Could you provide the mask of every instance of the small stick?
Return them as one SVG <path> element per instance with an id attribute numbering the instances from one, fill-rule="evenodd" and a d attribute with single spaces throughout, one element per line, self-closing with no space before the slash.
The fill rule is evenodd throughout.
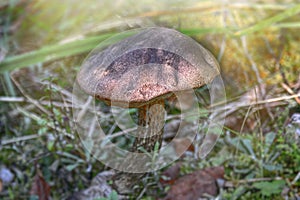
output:
<path id="1" fill-rule="evenodd" d="M 43 135 L 34 134 L 32 135 L 28 135 L 15 138 L 6 140 L 3 140 L 1 143 L 1 145 L 7 145 L 13 143 L 19 142 L 21 141 L 25 141 L 38 138 L 42 136 Z"/>
<path id="2" fill-rule="evenodd" d="M 299 99 L 300 94 L 295 94 L 295 93 L 287 84 L 283 83 L 281 83 L 281 85 L 288 93 L 292 95 L 298 95 L 296 96 L 295 96 L 295 100 L 299 105 L 300 103 L 300 97 Z"/>
<path id="3" fill-rule="evenodd" d="M 253 183 L 257 182 L 266 181 L 283 180 L 281 177 L 277 177 L 273 178 L 264 177 L 262 178 L 256 178 L 244 180 L 234 181 L 225 181 L 224 186 L 225 187 L 234 187 L 239 184 Z"/>

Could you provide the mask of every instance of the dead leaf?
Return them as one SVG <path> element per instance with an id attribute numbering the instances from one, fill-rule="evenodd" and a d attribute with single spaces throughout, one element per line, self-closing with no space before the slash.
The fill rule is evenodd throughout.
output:
<path id="1" fill-rule="evenodd" d="M 210 167 L 212 168 L 208 168 L 201 170 L 196 171 L 190 174 L 184 176 L 176 180 L 176 181 L 171 187 L 167 194 L 167 196 L 162 200 L 192 200 L 197 199 L 206 195 L 216 196 L 218 194 L 217 179 L 223 179 L 224 177 L 224 168 L 222 167 Z"/>
<path id="2" fill-rule="evenodd" d="M 161 178 L 160 177 L 160 182 L 164 185 L 170 185 L 174 184 L 180 173 L 180 170 L 182 163 L 175 163 L 177 164 L 173 165 L 167 169 L 163 172 Z"/>
<path id="3" fill-rule="evenodd" d="M 176 153 L 176 155 L 180 156 L 184 154 L 184 152 L 189 151 L 194 152 L 194 147 L 191 139 L 187 138 L 176 138 L 172 140 L 173 145 Z"/>
<path id="4" fill-rule="evenodd" d="M 50 187 L 46 181 L 44 179 L 40 170 L 38 168 L 31 187 L 30 194 L 31 195 L 37 195 L 39 198 L 39 200 L 48 200 L 50 196 Z"/>

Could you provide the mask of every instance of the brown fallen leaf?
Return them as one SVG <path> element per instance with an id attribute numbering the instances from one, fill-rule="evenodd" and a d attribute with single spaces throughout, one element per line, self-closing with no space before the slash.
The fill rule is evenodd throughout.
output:
<path id="1" fill-rule="evenodd" d="M 174 184 L 176 180 L 179 176 L 180 172 L 180 170 L 182 163 L 177 163 L 173 165 L 167 169 L 163 172 L 160 179 L 160 183 L 162 183 L 164 185 L 170 185 Z"/>
<path id="2" fill-rule="evenodd" d="M 212 168 L 208 168 L 201 170 L 199 170 L 181 177 L 181 178 L 177 179 L 175 183 L 172 185 L 165 198 L 161 199 L 164 200 L 192 200 L 197 199 L 206 195 L 216 196 L 218 193 L 217 179 L 223 179 L 224 177 L 224 167 L 210 167 Z"/>
<path id="3" fill-rule="evenodd" d="M 172 144 L 176 153 L 177 156 L 181 156 L 185 153 L 183 152 L 189 151 L 194 152 L 194 147 L 191 139 L 189 138 L 176 138 L 172 140 Z"/>
<path id="4" fill-rule="evenodd" d="M 31 195 L 37 195 L 39 198 L 39 200 L 48 200 L 50 196 L 50 187 L 46 181 L 44 179 L 40 170 L 37 168 L 35 177 L 31 187 L 30 194 Z"/>

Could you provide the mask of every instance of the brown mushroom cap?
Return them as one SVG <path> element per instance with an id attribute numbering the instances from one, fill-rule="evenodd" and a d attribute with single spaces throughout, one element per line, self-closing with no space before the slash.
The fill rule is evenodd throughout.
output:
<path id="1" fill-rule="evenodd" d="M 148 28 L 109 47 L 102 51 L 94 51 L 85 61 L 77 77 L 77 81 L 80 86 L 86 93 L 106 102 L 123 107 L 139 107 L 156 100 L 170 96 L 173 92 L 188 90 L 200 87 L 211 82 L 213 78 L 219 74 L 219 66 L 212 54 L 192 39 L 174 30 L 165 28 L 156 27 L 154 28 Z"/>

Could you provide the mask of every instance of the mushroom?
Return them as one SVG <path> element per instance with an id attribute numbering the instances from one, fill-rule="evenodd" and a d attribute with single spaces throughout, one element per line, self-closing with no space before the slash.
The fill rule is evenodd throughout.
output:
<path id="1" fill-rule="evenodd" d="M 165 117 L 165 113 L 164 104 L 167 99 L 176 96 L 176 92 L 189 91 L 209 83 L 219 74 L 219 67 L 215 57 L 203 47 L 192 39 L 175 30 L 166 28 L 156 27 L 144 29 L 136 34 L 112 45 L 104 49 L 93 51 L 83 64 L 77 76 L 77 82 L 80 88 L 86 93 L 112 106 L 116 106 L 126 108 L 137 108 L 138 112 L 138 123 L 137 136 L 132 147 L 132 151 L 138 154 L 145 151 L 153 153 L 155 149 L 159 150 L 161 146 Z M 132 183 L 141 178 L 141 174 L 131 175 L 126 173 L 122 173 L 113 180 L 117 190 L 120 194 L 128 193 L 131 189 Z M 126 172 L 145 172 L 146 160 L 145 156 L 137 162 L 137 156 L 129 156 L 125 164 L 126 168 Z M 145 165 L 142 171 L 133 170 L 139 168 L 135 165 Z"/>
<path id="2" fill-rule="evenodd" d="M 172 96 L 177 92 L 198 88 L 212 81 L 219 73 L 219 69 L 218 64 L 212 54 L 192 39 L 175 30 L 158 27 L 148 28 L 109 47 L 102 51 L 92 54 L 84 63 L 77 76 L 77 80 L 81 88 L 87 93 L 111 105 L 128 108 L 138 108 L 138 130 L 137 137 L 132 148 L 133 152 L 138 152 L 142 148 L 149 152 L 153 151 L 156 144 L 161 147 L 165 115 L 164 105 L 165 100 Z"/>

